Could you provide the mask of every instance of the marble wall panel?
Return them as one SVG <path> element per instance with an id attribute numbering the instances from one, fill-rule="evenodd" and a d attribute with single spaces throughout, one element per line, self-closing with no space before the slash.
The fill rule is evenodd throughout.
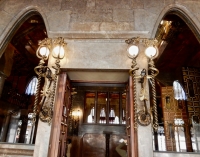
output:
<path id="1" fill-rule="evenodd" d="M 165 0 L 147 0 L 149 1 L 144 1 L 144 3 L 145 9 L 150 8 L 152 8 L 153 6 L 153 8 L 157 6 L 159 8 L 164 6 L 165 2 Z"/>
<path id="2" fill-rule="evenodd" d="M 126 9 L 130 9 L 131 7 L 130 8 L 131 4 L 131 0 L 96 0 L 96 8 L 99 9 L 103 8 L 104 9 L 111 9 L 109 8 L 116 9 L 118 8 L 123 9 L 121 8 Z"/>
<path id="3" fill-rule="evenodd" d="M 60 11 L 61 7 L 61 2 L 60 4 L 58 0 L 50 0 L 48 3 L 48 7 L 49 11 Z M 53 6 L 55 7 L 52 7 Z"/>
<path id="4" fill-rule="evenodd" d="M 59 27 L 59 31 L 65 31 L 69 30 L 69 26 L 70 16 L 71 11 L 59 11 L 57 12 L 53 12 L 49 13 L 47 18 L 49 23 L 49 26 L 51 31 L 55 31 L 58 30 Z M 58 20 L 55 20 L 56 19 Z"/>
<path id="5" fill-rule="evenodd" d="M 134 11 L 131 9 L 127 10 L 129 9 L 119 9 L 121 10 L 117 9 L 114 9 L 113 12 L 113 21 L 118 22 L 133 22 L 134 20 Z"/>
<path id="6" fill-rule="evenodd" d="M 135 19 L 134 23 L 135 21 L 135 29 L 136 31 L 147 30 L 150 32 L 151 32 L 156 21 L 156 16 L 158 15 L 154 14 L 153 14 L 145 10 L 141 10 L 141 9 L 139 10 L 135 10 L 134 17 L 135 15 L 134 19 Z"/>
<path id="7" fill-rule="evenodd" d="M 105 40 L 91 40 L 85 41 L 81 40 L 77 40 L 73 42 L 68 41 L 68 47 L 67 51 L 66 56 L 61 62 L 63 68 L 89 68 L 90 70 L 91 66 L 94 69 L 118 69 L 120 66 L 120 69 L 129 69 L 130 67 L 131 60 L 127 57 L 126 52 L 127 46 L 125 42 L 123 41 L 115 41 L 117 40 L 111 41 L 109 39 L 107 43 Z"/>
<path id="8" fill-rule="evenodd" d="M 130 31 L 132 30 L 133 32 L 134 28 L 134 22 L 129 22 L 131 23 L 127 22 L 102 22 L 100 25 L 99 29 L 102 31 L 110 31 L 114 30 L 119 31 Z"/>
<path id="9" fill-rule="evenodd" d="M 3 10 L 8 13 L 11 14 L 13 15 L 11 16 L 15 16 L 19 11 L 19 8 L 23 8 L 26 7 L 26 3 L 23 2 L 25 1 L 20 1 L 16 3 L 16 1 L 14 0 L 8 0 L 7 2 L 2 4 L 2 10 Z"/>
<path id="10" fill-rule="evenodd" d="M 136 9 L 144 9 L 144 4 L 145 0 L 131 0 L 131 8 Z"/>
<path id="11" fill-rule="evenodd" d="M 71 10 L 76 9 L 81 9 L 86 8 L 87 4 L 87 1 L 85 0 L 62 0 L 61 5 L 61 10 L 66 10 L 73 9 Z"/>
<path id="12" fill-rule="evenodd" d="M 76 9 L 72 11 L 71 18 L 71 22 L 110 22 L 112 21 L 113 11 L 112 9 Z"/>
<path id="13" fill-rule="evenodd" d="M 94 8 L 96 3 L 95 2 L 94 0 L 87 0 L 87 2 L 86 7 L 89 8 Z"/>
<path id="14" fill-rule="evenodd" d="M 69 28 L 70 26 L 70 30 L 73 31 L 79 30 L 86 31 L 99 31 L 100 29 L 100 24 L 102 23 L 96 22 L 71 22 Z"/>

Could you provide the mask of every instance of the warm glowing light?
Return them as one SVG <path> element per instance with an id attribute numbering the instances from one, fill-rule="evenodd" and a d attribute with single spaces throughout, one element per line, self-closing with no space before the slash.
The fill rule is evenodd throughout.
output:
<path id="1" fill-rule="evenodd" d="M 64 58 L 65 52 L 64 47 L 59 45 L 57 45 L 53 50 L 53 55 L 55 58 L 59 58 L 60 59 Z"/>
<path id="2" fill-rule="evenodd" d="M 150 58 L 155 58 L 157 55 L 157 48 L 153 46 L 149 46 L 145 51 L 145 55 Z"/>
<path id="3" fill-rule="evenodd" d="M 132 45 L 127 49 L 128 55 L 128 57 L 133 58 L 137 57 L 138 53 L 139 53 L 139 49 L 138 46 L 134 45 Z"/>
<path id="4" fill-rule="evenodd" d="M 39 51 L 40 56 L 42 56 L 48 58 L 50 52 L 48 48 L 44 46 L 40 48 Z"/>
<path id="5" fill-rule="evenodd" d="M 72 113 L 73 116 L 79 117 L 80 115 L 80 110 L 74 110 Z"/>

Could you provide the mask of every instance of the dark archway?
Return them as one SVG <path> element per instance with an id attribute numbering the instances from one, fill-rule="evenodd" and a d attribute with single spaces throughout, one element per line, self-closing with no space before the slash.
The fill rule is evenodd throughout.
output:
<path id="1" fill-rule="evenodd" d="M 199 102 L 198 98 L 200 93 L 198 89 L 199 85 L 198 82 L 200 67 L 199 60 L 200 62 L 200 46 L 198 38 L 198 32 L 192 24 L 191 20 L 182 14 L 182 12 L 174 10 L 175 11 L 169 11 L 163 18 L 157 30 L 156 37 L 159 41 L 160 53 L 158 57 L 155 61 L 156 67 L 160 72 L 157 78 L 157 92 L 158 112 L 160 125 L 165 128 L 166 150 L 171 151 L 198 151 L 192 147 L 190 127 L 193 126 L 193 116 L 199 117 L 200 111 L 198 105 L 195 106 L 195 101 Z M 176 136 L 176 129 L 179 129 L 174 125 L 177 123 L 177 119 L 184 121 L 184 135 L 186 148 L 185 149 L 178 147 Z M 182 84 L 187 95 L 188 100 L 177 100 L 174 96 L 173 83 L 176 79 Z M 166 102 L 166 98 L 170 98 L 170 103 Z M 180 102 L 183 108 L 178 108 Z M 190 95 L 192 89 L 193 91 L 194 95 Z M 170 140 L 174 142 L 170 144 Z"/>
<path id="2" fill-rule="evenodd" d="M 25 93 L 27 85 L 32 77 L 35 76 L 34 67 L 39 64 L 39 60 L 36 55 L 36 51 L 38 47 L 38 42 L 43 39 L 47 37 L 46 28 L 43 19 L 39 13 L 35 11 L 30 11 L 25 13 L 11 29 L 9 35 L 5 38 L 7 38 L 3 45 L 4 52 L 0 59 L 0 72 L 5 79 L 2 85 L 2 93 L 0 99 L 0 135 L 0 142 L 19 143 L 23 143 L 30 144 L 34 143 L 36 129 L 33 128 L 31 122 L 31 115 L 33 107 L 34 99 L 34 95 L 29 95 Z"/>

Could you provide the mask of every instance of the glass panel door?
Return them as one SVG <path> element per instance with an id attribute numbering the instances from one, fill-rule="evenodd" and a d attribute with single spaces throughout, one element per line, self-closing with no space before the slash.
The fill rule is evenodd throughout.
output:
<path id="1" fill-rule="evenodd" d="M 109 96 L 109 124 L 119 124 L 119 93 L 110 93 Z"/>
<path id="2" fill-rule="evenodd" d="M 97 123 L 106 124 L 107 106 L 107 104 L 108 98 L 107 93 L 103 92 L 99 92 L 97 96 Z"/>
<path id="3" fill-rule="evenodd" d="M 84 123 L 95 123 L 95 118 L 96 120 L 95 115 L 95 92 L 86 92 L 85 100 L 84 113 Z"/>

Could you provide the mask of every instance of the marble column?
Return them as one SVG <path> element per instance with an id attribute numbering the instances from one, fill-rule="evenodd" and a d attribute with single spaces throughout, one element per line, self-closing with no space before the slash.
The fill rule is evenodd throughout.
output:
<path id="1" fill-rule="evenodd" d="M 47 157 L 48 153 L 49 143 L 51 128 L 51 124 L 50 126 L 48 123 L 45 123 L 40 120 L 39 120 L 37 128 L 37 134 L 35 144 L 34 150 L 34 154 L 33 157 Z"/>
<path id="2" fill-rule="evenodd" d="M 11 115 L 11 119 L 9 125 L 8 131 L 7 133 L 6 142 L 11 143 L 15 143 L 16 141 L 16 135 L 18 127 L 18 124 L 20 116 L 20 112 L 15 112 L 17 113 L 14 113 Z"/>
<path id="3" fill-rule="evenodd" d="M 5 79 L 7 78 L 5 74 L 1 72 L 0 73 L 0 98 L 3 90 Z"/>
<path id="4" fill-rule="evenodd" d="M 147 156 L 149 157 L 153 157 L 153 140 L 152 127 L 150 123 L 148 126 L 144 126 L 138 125 L 138 157 L 143 157 Z M 145 68 L 147 72 L 148 70 L 148 58 L 146 57 L 144 52 L 145 48 L 143 45 L 140 45 L 140 52 L 137 58 L 137 63 L 139 68 L 140 69 L 136 71 L 137 75 L 140 75 L 143 68 Z M 144 101 L 140 101 L 139 95 L 140 93 L 141 87 L 141 83 L 138 83 L 139 79 L 136 79 L 137 97 L 138 111 L 144 110 Z M 149 113 L 150 111 L 150 103 L 149 91 L 148 79 L 146 79 L 144 84 L 144 88 L 148 97 L 146 103 L 148 111 Z"/>
<path id="5" fill-rule="evenodd" d="M 8 113 L 6 116 L 5 114 L 4 122 L 1 130 L 0 141 L 1 142 L 6 142 L 6 138 L 9 125 L 11 117 L 10 113 L 9 115 Z"/>
<path id="6" fill-rule="evenodd" d="M 23 109 L 22 111 L 21 109 L 21 113 L 20 120 L 22 121 L 21 128 L 20 132 L 19 139 L 18 143 L 25 143 L 26 141 L 26 133 L 28 121 L 28 115 L 27 110 Z"/>

